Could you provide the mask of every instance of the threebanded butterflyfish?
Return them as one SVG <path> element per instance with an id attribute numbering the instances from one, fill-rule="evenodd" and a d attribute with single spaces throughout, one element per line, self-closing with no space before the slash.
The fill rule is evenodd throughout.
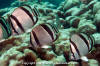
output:
<path id="1" fill-rule="evenodd" d="M 48 44 L 50 46 L 54 40 L 55 41 L 58 37 L 58 35 L 59 31 L 55 25 L 50 23 L 45 23 L 47 24 L 41 24 L 32 29 L 32 32 L 30 34 L 30 42 L 31 46 L 36 48 L 39 47 L 41 48 L 46 45 L 46 48 Z"/>
<path id="2" fill-rule="evenodd" d="M 70 59 L 74 60 L 78 60 L 79 59 L 83 56 L 84 56 L 88 53 L 90 52 L 94 45 L 94 41 L 95 42 L 93 37 L 94 36 L 90 35 L 84 33 L 81 33 L 77 34 L 73 34 L 70 39 L 70 45 L 71 43 L 70 48 L 71 52 L 70 50 L 71 53 L 69 54 L 71 55 Z"/>
<path id="3" fill-rule="evenodd" d="M 40 13 L 36 13 L 39 11 L 35 11 L 36 9 L 37 8 L 32 9 L 29 5 L 24 5 L 22 6 L 21 6 L 15 9 L 9 17 L 9 21 L 11 25 L 13 32 L 13 34 L 21 34 L 28 31 L 28 29 L 32 28 L 37 22 L 38 20 L 38 16 L 36 15 Z"/>
<path id="4" fill-rule="evenodd" d="M 9 23 L 2 17 L 0 17 L 0 40 L 3 39 L 5 39 L 9 37 L 10 35 L 11 37 L 11 28 Z"/>

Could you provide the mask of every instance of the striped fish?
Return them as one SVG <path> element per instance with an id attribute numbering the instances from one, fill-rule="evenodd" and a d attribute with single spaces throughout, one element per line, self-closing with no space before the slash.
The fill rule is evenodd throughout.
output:
<path id="1" fill-rule="evenodd" d="M 32 28 L 37 22 L 38 20 L 38 14 L 40 14 L 36 12 L 39 12 L 35 9 L 37 8 L 33 8 L 33 10 L 29 5 L 25 5 L 20 7 L 19 7 L 14 10 L 14 12 L 12 12 L 12 13 L 9 17 L 9 21 L 11 24 L 12 30 L 14 35 L 15 34 L 21 34 L 28 31 L 28 29 Z"/>
<path id="2" fill-rule="evenodd" d="M 40 47 L 41 49 L 41 47 L 49 44 L 56 40 L 58 37 L 58 35 L 57 35 L 59 31 L 58 31 L 57 27 L 53 24 L 48 23 L 46 24 L 42 24 L 38 26 L 37 26 L 34 28 L 33 29 L 30 35 L 30 42 L 32 47 Z"/>
<path id="3" fill-rule="evenodd" d="M 69 54 L 71 54 L 71 58 L 70 59 L 74 60 L 78 60 L 79 59 L 83 56 L 90 52 L 93 47 L 95 41 L 94 40 L 93 36 L 83 33 L 79 33 L 81 34 L 73 34 L 70 39 L 71 46 L 70 44 L 71 53 Z"/>
<path id="4" fill-rule="evenodd" d="M 11 28 L 9 23 L 7 22 L 6 21 L 3 17 L 0 17 L 0 40 L 3 39 L 5 39 L 9 37 L 10 35 L 11 37 Z"/>

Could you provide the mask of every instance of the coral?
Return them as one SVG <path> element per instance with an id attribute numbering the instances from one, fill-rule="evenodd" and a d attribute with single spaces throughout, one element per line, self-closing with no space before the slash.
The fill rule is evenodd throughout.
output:
<path id="1" fill-rule="evenodd" d="M 82 64 L 84 66 L 89 66 L 87 65 L 93 66 L 90 64 L 95 64 L 98 66 L 100 65 L 98 65 L 100 62 L 100 39 L 99 35 L 100 29 L 100 18 L 99 20 L 100 12 L 100 2 L 96 0 L 81 0 L 81 3 L 80 0 L 64 0 L 56 9 L 56 6 L 48 2 L 46 2 L 36 3 L 35 1 L 23 3 L 18 4 L 20 3 L 17 1 L 16 1 L 12 3 L 10 8 L 5 8 L 4 10 L 0 10 L 0 14 L 6 13 L 3 15 L 5 19 L 8 19 L 8 14 L 11 14 L 16 7 L 17 6 L 24 4 L 30 4 L 32 8 L 35 7 L 37 8 L 40 14 L 39 19 L 36 25 L 34 26 L 25 33 L 20 35 L 15 36 L 13 35 L 7 39 L 0 40 L 0 65 L 2 62 L 2 66 L 31 66 L 29 65 L 38 66 L 47 66 L 46 62 L 47 64 L 48 62 L 48 66 L 53 66 L 55 62 L 55 66 L 59 66 L 64 65 L 62 66 L 69 65 L 67 66 L 75 65 L 73 66 Z M 48 46 L 48 48 L 40 48 L 34 49 L 34 48 L 30 43 L 30 32 L 38 25 L 45 23 L 52 23 L 56 25 L 58 27 L 59 31 L 59 36 L 56 41 L 54 41 L 52 45 Z M 70 47 L 70 42 L 69 40 L 72 34 L 77 33 L 81 33 L 81 32 L 90 34 L 94 37 L 95 43 L 93 49 L 85 56 L 81 58 L 81 64 L 79 59 L 79 61 L 71 61 L 71 59 L 69 59 Z M 59 64 L 56 64 L 57 63 Z"/>
<path id="2" fill-rule="evenodd" d="M 5 9 L 0 9 L 0 16 L 4 15 L 5 13 L 9 11 L 9 8 L 3 8 Z"/>
<path id="3" fill-rule="evenodd" d="M 68 24 L 73 27 L 77 28 L 80 21 L 80 18 L 75 16 L 68 16 L 70 17 L 66 17 L 66 19 L 65 19 Z"/>
<path id="4" fill-rule="evenodd" d="M 78 5 L 80 3 L 79 0 L 65 0 L 64 7 L 63 9 L 66 10 L 73 7 L 74 6 Z"/>
<path id="5" fill-rule="evenodd" d="M 95 44 L 100 44 L 100 40 L 99 36 L 100 38 L 100 33 L 97 33 L 93 34 L 93 36 L 95 40 Z"/>
<path id="6" fill-rule="evenodd" d="M 81 9 L 77 7 L 72 7 L 74 8 L 70 8 L 68 11 L 67 9 L 65 13 L 64 13 L 66 17 L 72 15 L 73 16 L 77 15 L 77 12 L 78 14 Z"/>
<path id="7" fill-rule="evenodd" d="M 93 0 L 80 0 L 82 3 L 87 4 Z"/>
<path id="8" fill-rule="evenodd" d="M 81 20 L 78 26 L 78 31 L 81 32 L 92 34 L 96 32 L 96 26 L 92 24 L 92 22 L 88 20 L 89 21 L 85 20 Z M 85 24 L 85 22 L 86 22 L 86 23 Z"/>
<path id="9" fill-rule="evenodd" d="M 100 2 L 96 2 L 93 7 L 93 11 L 95 15 L 100 8 L 100 6 L 97 5 L 100 5 Z"/>

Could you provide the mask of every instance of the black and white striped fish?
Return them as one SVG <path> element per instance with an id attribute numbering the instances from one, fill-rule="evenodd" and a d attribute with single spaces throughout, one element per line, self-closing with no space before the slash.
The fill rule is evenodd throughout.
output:
<path id="1" fill-rule="evenodd" d="M 29 5 L 26 5 L 19 7 L 14 10 L 14 12 L 11 12 L 13 13 L 9 16 L 9 20 L 11 21 L 9 21 L 11 24 L 13 30 L 13 34 L 21 34 L 25 32 L 27 32 L 27 30 L 31 28 L 37 23 L 39 14 L 37 9 L 35 7 L 32 9 Z"/>
<path id="2" fill-rule="evenodd" d="M 81 34 L 73 34 L 70 39 L 70 43 L 71 43 L 70 47 L 71 51 L 71 58 L 70 59 L 74 60 L 78 60 L 79 59 L 83 56 L 90 52 L 93 47 L 95 41 L 94 40 L 93 36 L 83 33 L 79 33 Z"/>
<path id="3" fill-rule="evenodd" d="M 11 37 L 11 28 L 9 23 L 7 22 L 6 21 L 3 17 L 0 17 L 0 40 L 3 39 L 5 39 L 9 37 L 10 35 Z"/>
<path id="4" fill-rule="evenodd" d="M 42 24 L 38 26 L 37 26 L 34 28 L 33 29 L 30 36 L 30 42 L 33 47 L 38 47 L 42 48 L 43 46 L 48 45 L 54 41 L 58 38 L 58 32 L 59 32 L 57 28 L 54 24 L 46 23 L 48 24 Z"/>

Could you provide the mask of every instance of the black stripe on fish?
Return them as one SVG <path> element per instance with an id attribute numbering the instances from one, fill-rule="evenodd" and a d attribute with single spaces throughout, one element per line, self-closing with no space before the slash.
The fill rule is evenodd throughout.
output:
<path id="1" fill-rule="evenodd" d="M 23 10 L 24 10 L 25 13 L 28 14 L 28 15 L 31 19 L 33 22 L 33 24 L 35 24 L 32 14 L 26 9 L 23 7 L 19 7 Z"/>
<path id="2" fill-rule="evenodd" d="M 58 33 L 59 32 L 57 28 L 54 24 L 50 23 L 48 23 L 53 29 L 55 32 L 56 33 Z"/>
<path id="3" fill-rule="evenodd" d="M 54 27 L 56 26 L 52 23 L 46 23 L 51 26 L 54 32 L 54 33 L 58 33 L 59 32 L 57 28 L 58 27 Z M 58 36 L 58 34 L 56 34 L 56 39 L 55 37 L 54 41 L 57 40 Z"/>
<path id="4" fill-rule="evenodd" d="M 80 57 L 81 57 L 80 53 L 75 43 L 70 39 L 71 44 L 74 46 L 79 56 Z"/>
<path id="5" fill-rule="evenodd" d="M 36 24 L 38 20 L 38 17 L 36 17 Z"/>
<path id="6" fill-rule="evenodd" d="M 40 16 L 39 12 L 35 6 L 34 8 L 36 11 L 38 16 Z"/>
<path id="7" fill-rule="evenodd" d="M 32 8 L 28 5 L 24 4 L 26 5 L 22 5 L 25 6 L 31 9 L 32 11 Z"/>
<path id="8" fill-rule="evenodd" d="M 56 25 L 55 26 L 56 31 L 58 34 L 59 31 Z"/>
<path id="9" fill-rule="evenodd" d="M 89 37 L 91 44 L 90 43 L 91 46 L 89 51 L 91 51 L 95 41 L 93 36 L 90 35 Z"/>
<path id="10" fill-rule="evenodd" d="M 35 10 L 33 8 L 33 14 L 36 18 L 37 17 L 35 13 Z"/>
<path id="11" fill-rule="evenodd" d="M 53 30 L 55 34 L 56 32 L 56 31 L 54 27 L 51 23 L 46 23 L 49 25 L 50 25 L 50 26 Z"/>
<path id="12" fill-rule="evenodd" d="M 50 36 L 51 36 L 52 40 L 54 40 L 53 34 L 51 30 L 47 25 L 41 24 L 42 27 L 47 31 Z"/>
<path id="13" fill-rule="evenodd" d="M 34 12 L 32 8 L 28 5 L 23 5 L 25 6 L 29 8 L 30 8 L 33 14 L 33 16 L 34 14 L 36 18 L 36 22 L 34 21 L 36 24 L 38 20 L 38 18 L 33 12 Z"/>
<path id="14" fill-rule="evenodd" d="M 56 25 L 53 26 L 55 27 L 57 34 L 59 31 Z"/>
<path id="15" fill-rule="evenodd" d="M 23 5 L 29 8 L 30 10 L 31 8 L 32 13 L 33 13 L 33 9 L 28 5 Z M 33 14 L 33 15 L 34 15 L 35 14 Z"/>
<path id="16" fill-rule="evenodd" d="M 5 29 L 7 33 L 8 37 L 10 36 L 7 25 L 4 23 L 6 23 L 3 17 L 1 17 L 0 20 L 0 22 Z"/>
<path id="17" fill-rule="evenodd" d="M 9 33 L 7 27 L 3 18 L 0 18 L 0 22 L 2 26 L 3 26 L 7 33 L 8 36 Z"/>
<path id="18" fill-rule="evenodd" d="M 91 34 L 92 46 L 93 47 L 95 43 L 95 40 L 93 36 Z"/>
<path id="19" fill-rule="evenodd" d="M 18 20 L 14 15 L 11 15 L 11 18 L 15 20 L 16 23 L 23 32 L 25 32 L 24 28 L 23 27 Z"/>
<path id="20" fill-rule="evenodd" d="M 5 29 L 7 34 L 8 34 L 6 25 L 4 23 L 1 17 L 0 19 L 0 23 L 4 29 Z"/>
<path id="21" fill-rule="evenodd" d="M 36 18 L 36 23 L 34 20 L 35 23 L 33 24 L 37 23 L 38 19 L 38 18 L 33 12 L 34 12 L 32 8 L 28 5 L 22 5 L 25 6 L 31 9 L 33 16 L 34 14 Z"/>
<path id="22" fill-rule="evenodd" d="M 8 32 L 9 32 L 8 37 L 11 36 L 12 32 L 10 23 L 8 22 L 8 18 L 6 23 L 8 28 Z M 9 17 L 8 17 L 9 18 Z"/>
<path id="23" fill-rule="evenodd" d="M 36 16 L 38 17 L 39 15 L 39 13 L 36 7 L 34 6 L 33 10 Z"/>
<path id="24" fill-rule="evenodd" d="M 32 37 L 34 36 L 30 35 L 30 43 L 32 46 L 33 48 L 34 46 L 32 42 Z M 32 34 L 33 34 L 33 33 L 32 32 Z"/>
<path id="25" fill-rule="evenodd" d="M 81 34 L 78 34 L 78 35 L 85 43 L 88 48 L 89 51 L 89 44 L 85 37 Z"/>
<path id="26" fill-rule="evenodd" d="M 13 29 L 16 34 L 18 34 L 18 33 L 15 29 L 12 23 L 11 19 L 10 14 L 6 15 L 8 16 L 8 20 L 7 18 L 9 25 L 9 27 L 12 35 L 12 31 Z"/>
<path id="27" fill-rule="evenodd" d="M 40 41 L 39 43 L 38 37 L 37 37 L 35 32 L 32 30 L 32 35 L 33 35 L 35 40 L 39 47 L 40 45 L 41 47 Z"/>
<path id="28" fill-rule="evenodd" d="M 75 59 L 76 59 L 71 47 L 71 46 L 70 44 L 70 49 L 72 54 L 74 58 Z"/>
<path id="29" fill-rule="evenodd" d="M 59 35 L 56 35 L 56 38 L 53 40 L 56 41 L 58 39 Z"/>
<path id="30" fill-rule="evenodd" d="M 38 20 L 38 16 L 39 16 L 36 8 L 34 6 L 33 12 L 35 13 L 33 13 L 36 18 L 36 23 Z"/>
<path id="31" fill-rule="evenodd" d="M 19 35 L 19 34 L 16 30 L 12 23 L 11 18 L 9 16 L 9 21 L 11 25 L 13 30 L 14 30 L 15 33 Z"/>

